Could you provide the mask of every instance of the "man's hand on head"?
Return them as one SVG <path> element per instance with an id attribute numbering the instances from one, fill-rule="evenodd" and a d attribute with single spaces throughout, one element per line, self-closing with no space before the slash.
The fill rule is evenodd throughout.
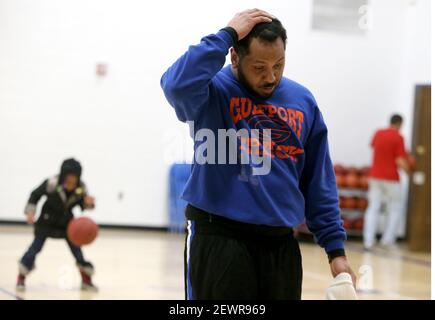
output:
<path id="1" fill-rule="evenodd" d="M 266 22 L 271 22 L 275 17 L 265 11 L 257 9 L 249 9 L 236 14 L 233 19 L 229 22 L 227 26 L 233 28 L 237 32 L 238 36 L 238 40 L 241 40 L 249 34 L 249 33 L 256 24 Z"/>

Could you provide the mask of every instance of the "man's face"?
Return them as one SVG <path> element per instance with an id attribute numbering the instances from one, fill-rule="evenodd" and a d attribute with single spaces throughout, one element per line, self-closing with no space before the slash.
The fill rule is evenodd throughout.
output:
<path id="1" fill-rule="evenodd" d="M 285 63 L 285 48 L 284 43 L 281 38 L 277 38 L 274 42 L 267 42 L 257 38 L 251 40 L 248 54 L 240 58 L 233 49 L 231 55 L 232 56 L 233 68 L 236 68 L 239 81 L 248 89 L 265 99 L 271 96 L 273 92 L 278 85 L 282 77 Z"/>
<path id="2" fill-rule="evenodd" d="M 75 190 L 78 184 L 78 178 L 76 175 L 68 174 L 67 176 L 66 174 L 64 181 L 63 186 L 66 191 L 71 192 Z"/>

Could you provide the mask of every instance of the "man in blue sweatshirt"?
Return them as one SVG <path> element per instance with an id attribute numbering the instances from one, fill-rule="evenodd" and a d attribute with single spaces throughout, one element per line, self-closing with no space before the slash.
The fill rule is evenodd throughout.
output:
<path id="1" fill-rule="evenodd" d="M 251 9 L 237 14 L 226 27 L 215 34 L 204 37 L 198 45 L 192 46 L 162 76 L 161 85 L 168 101 L 174 108 L 179 120 L 190 123 L 194 137 L 195 159 L 182 197 L 189 203 L 186 212 L 188 227 L 185 252 L 185 291 L 187 299 L 301 299 L 302 275 L 301 256 L 298 244 L 293 235 L 293 228 L 305 221 L 320 246 L 324 248 L 328 256 L 332 275 L 346 272 L 351 274 L 355 284 L 355 276 L 346 259 L 344 248 L 346 234 L 341 221 L 334 173 L 328 150 L 327 128 L 314 98 L 306 88 L 283 76 L 285 60 L 286 32 L 279 20 L 263 10 Z M 231 146 L 224 144 L 232 131 L 238 133 L 234 143 L 240 155 L 232 159 Z M 253 160 L 257 155 L 270 160 L 270 167 L 260 172 Z M 223 67 L 229 50 L 231 55 L 231 66 Z M 247 153 L 250 160 L 245 161 Z"/>

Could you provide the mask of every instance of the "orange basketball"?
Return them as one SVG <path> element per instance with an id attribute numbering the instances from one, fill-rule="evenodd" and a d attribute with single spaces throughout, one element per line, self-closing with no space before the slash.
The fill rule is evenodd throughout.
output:
<path id="1" fill-rule="evenodd" d="M 354 209 L 356 207 L 357 203 L 356 198 L 348 197 L 349 198 L 344 198 L 343 201 L 342 206 L 343 204 L 343 208 Z"/>
<path id="2" fill-rule="evenodd" d="M 359 186 L 359 178 L 356 173 L 350 173 L 345 176 L 345 183 L 347 187 L 352 188 L 358 188 Z"/>
<path id="3" fill-rule="evenodd" d="M 358 218 L 354 220 L 352 224 L 352 228 L 358 230 L 362 230 L 364 225 L 364 219 L 362 218 Z"/>
<path id="4" fill-rule="evenodd" d="M 338 187 L 345 187 L 345 179 L 343 175 L 337 173 L 336 176 L 336 183 Z"/>
<path id="5" fill-rule="evenodd" d="M 370 170 L 371 168 L 367 166 L 360 169 L 361 176 L 362 175 L 368 176 L 370 172 Z"/>
<path id="6" fill-rule="evenodd" d="M 368 200 L 365 198 L 358 198 L 357 201 L 357 207 L 360 209 L 365 210 L 367 208 L 368 204 Z"/>
<path id="7" fill-rule="evenodd" d="M 346 208 L 345 205 L 345 198 L 343 197 L 339 197 L 339 207 L 342 208 Z"/>
<path id="8" fill-rule="evenodd" d="M 68 238 L 71 242 L 77 246 L 87 245 L 93 242 L 97 236 L 98 232 L 98 227 L 96 223 L 91 219 L 87 217 L 81 216 L 83 217 L 76 218 L 70 221 L 67 228 L 67 234 Z"/>
<path id="9" fill-rule="evenodd" d="M 358 175 L 359 173 L 359 169 L 355 167 L 350 167 L 347 169 L 347 173 L 350 174 Z"/>
<path id="10" fill-rule="evenodd" d="M 352 223 L 350 222 L 352 221 L 345 217 L 342 218 L 343 222 L 343 225 L 344 229 L 349 230 L 347 229 L 351 229 Z"/>
<path id="11" fill-rule="evenodd" d="M 334 171 L 336 175 L 342 175 L 346 173 L 346 169 L 341 165 L 340 164 L 336 164 L 335 166 L 334 164 Z"/>
<path id="12" fill-rule="evenodd" d="M 369 186 L 368 177 L 367 175 L 364 175 L 359 178 L 359 187 L 365 190 L 367 190 Z"/>

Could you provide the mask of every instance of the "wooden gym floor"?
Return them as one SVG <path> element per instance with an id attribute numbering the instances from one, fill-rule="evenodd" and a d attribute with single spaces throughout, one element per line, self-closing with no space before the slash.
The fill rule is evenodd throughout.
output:
<path id="1" fill-rule="evenodd" d="M 37 268 L 28 278 L 26 282 L 27 288 L 25 293 L 16 293 L 15 286 L 17 271 L 17 262 L 32 241 L 32 228 L 25 226 L 14 226 L 0 225 L 0 299 L 184 299 L 183 261 L 184 235 L 159 232 L 124 230 L 101 230 L 98 239 L 90 247 L 84 247 L 85 258 L 94 263 L 96 270 L 94 281 L 99 288 L 99 293 L 80 292 L 79 287 L 80 278 L 66 243 L 62 240 L 49 239 L 36 261 Z M 354 271 L 359 274 L 358 290 L 360 299 L 430 299 L 430 254 L 409 252 L 403 243 L 394 251 L 388 251 L 378 248 L 369 253 L 363 251 L 360 242 L 348 242 L 347 247 L 348 256 Z M 322 249 L 313 244 L 304 242 L 301 246 L 304 272 L 303 299 L 324 299 L 324 292 L 331 280 L 326 257 Z"/>

